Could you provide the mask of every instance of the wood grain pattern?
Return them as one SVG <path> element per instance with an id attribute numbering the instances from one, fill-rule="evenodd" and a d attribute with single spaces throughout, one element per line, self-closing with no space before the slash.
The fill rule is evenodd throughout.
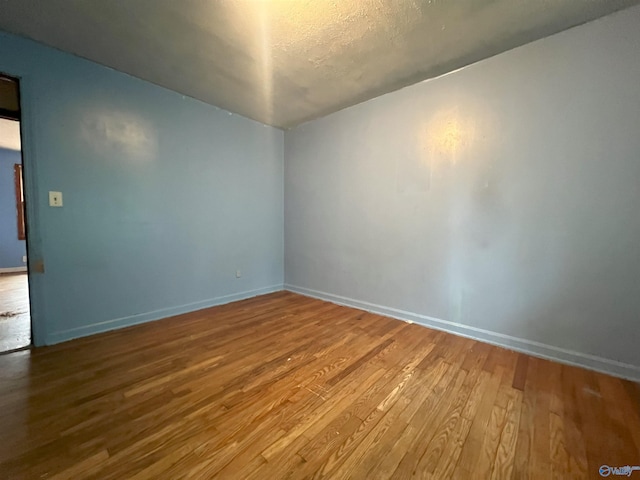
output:
<path id="1" fill-rule="evenodd" d="M 48 347 L 0 355 L 0 478 L 30 478 L 80 479 L 219 478 L 266 479 L 337 478 L 341 479 L 598 478 L 599 465 L 640 464 L 640 390 L 636 384 L 608 376 L 523 355 L 415 325 L 289 293 L 281 292 Z"/>

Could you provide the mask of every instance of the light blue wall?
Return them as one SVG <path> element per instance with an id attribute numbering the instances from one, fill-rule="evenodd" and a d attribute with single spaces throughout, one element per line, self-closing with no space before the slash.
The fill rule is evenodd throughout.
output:
<path id="1" fill-rule="evenodd" d="M 375 99 L 285 132 L 285 277 L 288 288 L 390 314 L 511 347 L 640 379 L 640 7 L 636 7 L 505 53 L 450 74 Z"/>
<path id="2" fill-rule="evenodd" d="M 0 71 L 21 78 L 26 185 L 30 233 L 29 262 L 44 258 L 46 273 L 31 275 L 35 343 L 51 343 L 281 288 L 283 278 L 283 132 L 67 54 L 15 36 L 0 33 Z M 49 208 L 47 194 L 50 190 L 63 192 L 64 208 Z M 242 270 L 242 278 L 236 279 L 236 269 Z"/>
<path id="3" fill-rule="evenodd" d="M 0 147 L 0 269 L 5 268 L 25 267 L 22 258 L 26 253 L 26 246 L 24 240 L 18 240 L 16 209 L 16 201 L 14 179 L 14 165 L 21 163 L 20 151 L 8 150 Z"/>

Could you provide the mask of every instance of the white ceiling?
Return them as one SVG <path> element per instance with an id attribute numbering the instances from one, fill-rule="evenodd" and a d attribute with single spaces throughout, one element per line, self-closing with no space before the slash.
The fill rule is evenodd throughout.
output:
<path id="1" fill-rule="evenodd" d="M 439 75 L 501 52 L 635 4 L 640 0 L 183 0 L 0 0 L 0 29 L 23 35 L 220 107 L 275 126 L 286 128 L 419 81 Z"/>
<path id="2" fill-rule="evenodd" d="M 21 151 L 20 126 L 18 121 L 0 118 L 0 148 Z"/>

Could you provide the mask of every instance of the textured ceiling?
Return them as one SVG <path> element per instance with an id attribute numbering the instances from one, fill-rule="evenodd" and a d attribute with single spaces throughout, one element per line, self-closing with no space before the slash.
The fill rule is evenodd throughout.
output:
<path id="1" fill-rule="evenodd" d="M 211 0 L 0 0 L 0 29 L 23 35 L 198 99 L 271 125 L 286 128 L 407 85 L 448 72 L 468 64 L 640 2 L 634 0 Z"/>

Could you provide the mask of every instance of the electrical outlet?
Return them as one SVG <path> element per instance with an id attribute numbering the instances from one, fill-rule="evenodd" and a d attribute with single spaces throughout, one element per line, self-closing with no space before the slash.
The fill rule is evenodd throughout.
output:
<path id="1" fill-rule="evenodd" d="M 236 270 L 236 278 L 241 278 L 242 274 L 241 270 Z"/>
<path id="2" fill-rule="evenodd" d="M 62 193 L 60 192 L 53 191 L 49 191 L 49 206 L 52 207 L 61 207 L 63 206 L 63 202 Z"/>
<path id="3" fill-rule="evenodd" d="M 25 255 L 23 256 L 22 257 L 22 261 L 23 263 L 27 263 L 27 256 Z"/>

